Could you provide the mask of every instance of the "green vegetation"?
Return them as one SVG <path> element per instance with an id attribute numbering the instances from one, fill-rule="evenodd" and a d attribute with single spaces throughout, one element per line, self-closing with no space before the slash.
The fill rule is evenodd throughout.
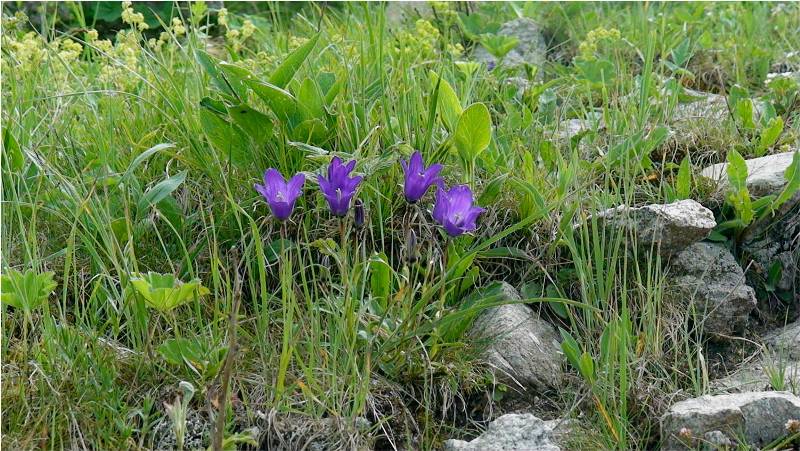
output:
<path id="1" fill-rule="evenodd" d="M 128 449 L 157 448 L 162 424 L 183 444 L 190 410 L 211 419 L 223 405 L 224 443 L 231 448 L 263 440 L 276 416 L 344 419 L 327 438 L 344 447 L 374 446 L 431 449 L 482 420 L 505 395 L 479 357 L 481 345 L 464 335 L 481 309 L 504 302 L 492 283 L 503 280 L 521 288 L 524 299 L 561 329 L 570 389 L 543 395 L 551 416 L 584 417 L 581 448 L 650 449 L 659 443 L 658 419 L 673 393 L 706 394 L 710 374 L 722 372 L 686 312 L 662 302 L 664 276 L 659 259 L 626 252 L 630 236 L 600 232 L 587 217 L 607 207 L 708 198 L 712 190 L 696 174 L 706 164 L 731 161 L 731 187 L 715 238 L 734 247 L 741 227 L 779 207 L 787 196 L 751 203 L 738 168 L 746 159 L 787 150 L 800 139 L 798 80 L 766 77 L 800 42 L 798 4 L 748 3 L 607 4 L 595 3 L 433 3 L 423 17 L 395 20 L 381 3 L 231 4 L 219 11 L 200 2 L 156 8 L 115 3 L 43 4 L 41 13 L 27 18 L 13 2 L 4 2 L 2 41 L 2 445 L 10 449 L 53 448 Z M 442 165 L 446 185 L 468 184 L 483 212 L 473 233 L 450 239 L 432 218 L 433 191 L 414 205 L 404 200 L 402 166 L 415 149 Z M 479 41 L 501 62 L 520 43 L 496 34 L 503 21 L 528 16 L 543 27 L 548 59 L 517 74 L 501 64 L 492 69 L 469 58 Z M 332 216 L 315 180 L 334 156 L 357 161 L 355 173 L 365 176 L 355 195 L 364 205 L 365 225 Z M 278 222 L 254 187 L 268 168 L 306 175 L 306 185 L 289 222 Z M 697 90 L 723 94 L 731 111 L 723 117 L 692 121 L 674 135 L 676 111 L 697 99 Z M 592 125 L 565 138 L 566 120 L 585 119 Z M 524 88 L 505 81 L 512 74 L 526 79 Z M 795 163 L 793 187 L 800 187 L 800 171 Z M 210 425 L 200 447 L 212 445 Z M 787 301 L 768 289 L 764 296 Z"/>

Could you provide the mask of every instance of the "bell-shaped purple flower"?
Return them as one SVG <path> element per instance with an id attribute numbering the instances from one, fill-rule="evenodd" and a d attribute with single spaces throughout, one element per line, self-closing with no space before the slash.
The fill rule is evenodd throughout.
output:
<path id="1" fill-rule="evenodd" d="M 440 187 L 437 188 L 435 204 L 432 214 L 434 219 L 441 224 L 449 236 L 456 237 L 476 229 L 476 221 L 478 217 L 485 209 L 473 205 L 473 194 L 467 185 L 458 185 L 453 187 L 448 191 Z"/>
<path id="2" fill-rule="evenodd" d="M 273 168 L 268 168 L 264 174 L 264 185 L 255 184 L 254 187 L 265 199 L 271 211 L 275 217 L 281 221 L 284 221 L 289 218 L 294 208 L 297 199 L 302 193 L 302 188 L 305 182 L 305 176 L 301 173 L 294 176 L 287 182 L 279 171 Z"/>
<path id="3" fill-rule="evenodd" d="M 334 157 L 329 166 L 327 172 L 327 178 L 323 175 L 318 175 L 318 182 L 320 189 L 327 201 L 331 211 L 335 216 L 344 217 L 347 213 L 349 209 L 351 200 L 357 187 L 364 177 L 358 176 L 350 177 L 349 175 L 355 167 L 356 161 L 352 160 L 345 165 L 339 157 Z"/>
<path id="4" fill-rule="evenodd" d="M 406 200 L 410 203 L 415 203 L 421 199 L 432 185 L 443 186 L 443 179 L 438 175 L 443 166 L 437 163 L 432 165 L 426 169 L 420 151 L 415 151 L 408 161 L 401 160 L 401 165 L 404 171 L 404 193 Z"/>

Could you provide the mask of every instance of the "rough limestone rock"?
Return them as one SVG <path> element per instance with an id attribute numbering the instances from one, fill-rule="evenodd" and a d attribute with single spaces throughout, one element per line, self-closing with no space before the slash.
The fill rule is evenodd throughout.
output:
<path id="1" fill-rule="evenodd" d="M 499 35 L 515 37 L 518 41 L 516 47 L 503 57 L 502 65 L 509 68 L 518 68 L 526 64 L 540 68 L 544 65 L 547 50 L 546 43 L 539 25 L 529 18 L 518 18 L 503 24 L 498 32 Z M 480 45 L 473 51 L 473 59 L 486 64 L 497 63 L 496 58 Z M 540 69 L 537 73 L 537 78 L 541 78 L 543 74 Z"/>
<path id="2" fill-rule="evenodd" d="M 567 423 L 557 420 L 544 421 L 531 414 L 508 414 L 502 416 L 490 423 L 486 431 L 479 437 L 469 442 L 460 440 L 447 440 L 444 445 L 444 449 L 448 451 L 560 451 L 561 449 L 557 444 L 557 438 L 562 432 L 558 430 Z"/>
<path id="3" fill-rule="evenodd" d="M 800 320 L 799 320 L 780 329 L 776 330 L 765 336 L 764 340 L 768 347 L 776 352 L 783 353 L 789 358 L 800 361 Z"/>
<path id="4" fill-rule="evenodd" d="M 751 225 L 744 235 L 741 248 L 748 272 L 748 280 L 752 286 L 761 286 L 767 282 L 772 265 L 780 265 L 781 273 L 774 286 L 778 291 L 794 292 L 795 302 L 800 302 L 800 218 L 800 191 L 778 208 L 774 215 L 761 222 Z M 785 172 L 793 160 L 795 151 L 746 160 L 748 169 L 747 186 L 752 197 L 760 197 L 768 195 L 777 195 L 783 190 L 787 183 Z M 718 196 L 722 196 L 727 188 L 727 163 L 720 163 L 703 169 L 702 175 L 718 182 L 719 191 Z"/>
<path id="5" fill-rule="evenodd" d="M 672 118 L 673 122 L 677 123 L 684 122 L 695 122 L 699 120 L 708 121 L 720 121 L 725 120 L 728 116 L 728 108 L 726 100 L 724 96 L 716 94 L 705 93 L 691 90 L 687 90 L 688 94 L 694 97 L 694 101 L 686 103 L 680 103 L 676 105 Z"/>
<path id="6" fill-rule="evenodd" d="M 788 420 L 800 418 L 800 398 L 788 392 L 748 392 L 737 394 L 699 397 L 676 403 L 661 417 L 661 435 L 663 443 L 662 450 L 680 450 L 689 449 L 699 444 L 707 433 L 717 441 L 721 441 L 725 438 L 734 444 L 744 437 L 748 445 L 761 447 L 785 435 L 785 425 Z"/>
<path id="7" fill-rule="evenodd" d="M 751 196 L 756 198 L 772 194 L 777 194 L 786 186 L 785 172 L 791 163 L 795 152 L 793 151 L 746 160 L 748 175 L 746 182 Z M 723 192 L 727 186 L 727 163 L 720 163 L 703 168 L 701 175 L 716 182 Z"/>
<path id="8" fill-rule="evenodd" d="M 755 291 L 745 284 L 744 273 L 729 251 L 721 246 L 704 242 L 693 244 L 671 258 L 669 270 L 670 277 L 668 290 L 666 292 L 668 299 L 693 305 L 695 312 L 703 319 L 703 331 L 711 335 L 728 335 L 743 328 L 747 321 L 750 313 L 756 305 Z"/>
<path id="9" fill-rule="evenodd" d="M 615 229 L 622 229 L 627 234 L 635 234 L 639 247 L 645 249 L 657 248 L 663 255 L 670 255 L 681 251 L 690 245 L 705 238 L 716 225 L 713 213 L 694 200 L 682 200 L 668 204 L 656 204 L 635 208 L 621 206 L 607 210 L 598 214 L 598 221 L 605 227 Z"/>
<path id="10" fill-rule="evenodd" d="M 469 335 L 479 340 L 486 340 L 487 344 L 483 357 L 489 364 L 497 368 L 497 378 L 511 387 L 539 392 L 560 387 L 563 381 L 562 355 L 557 334 L 552 325 L 539 318 L 533 310 L 524 304 L 507 304 L 484 310 L 475 321 Z M 519 295 L 511 285 L 503 283 L 502 288 L 505 297 L 510 300 L 520 301 Z"/>
<path id="11" fill-rule="evenodd" d="M 714 393 L 734 393 L 778 389 L 797 390 L 796 394 L 800 395 L 800 321 L 797 321 L 766 335 L 763 339 L 764 351 L 760 357 L 754 361 L 746 364 L 733 373 L 723 378 L 712 381 L 711 388 Z M 776 381 L 783 381 L 783 387 L 773 385 Z"/>

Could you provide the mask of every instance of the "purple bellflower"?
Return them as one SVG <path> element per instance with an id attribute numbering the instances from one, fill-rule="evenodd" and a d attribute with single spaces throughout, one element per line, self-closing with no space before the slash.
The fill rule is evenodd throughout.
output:
<path id="1" fill-rule="evenodd" d="M 443 186 L 443 180 L 438 174 L 442 169 L 442 165 L 437 163 L 432 165 L 426 169 L 420 151 L 415 151 L 408 161 L 401 160 L 401 165 L 404 171 L 404 193 L 406 200 L 410 203 L 415 203 L 421 199 L 432 185 Z"/>
<path id="2" fill-rule="evenodd" d="M 264 185 L 255 184 L 254 187 L 265 199 L 272 213 L 278 220 L 283 221 L 289 218 L 294 208 L 297 199 L 302 193 L 302 188 L 305 182 L 305 176 L 302 174 L 296 174 L 287 182 L 279 171 L 273 168 L 268 168 L 264 174 Z"/>
<path id="3" fill-rule="evenodd" d="M 358 176 L 350 177 L 349 175 L 355 167 L 356 161 L 352 160 L 345 165 L 339 157 L 334 157 L 329 166 L 327 172 L 327 177 L 320 175 L 318 177 L 318 182 L 320 189 L 327 201 L 331 211 L 335 216 L 344 217 L 347 213 L 349 209 L 351 200 L 357 187 L 364 177 Z"/>
<path id="4" fill-rule="evenodd" d="M 467 185 L 458 185 L 451 188 L 447 191 L 441 187 L 437 188 L 435 204 L 432 214 L 433 218 L 442 226 L 450 237 L 456 237 L 476 229 L 476 222 L 477 218 L 485 209 L 473 205 L 473 194 Z"/>

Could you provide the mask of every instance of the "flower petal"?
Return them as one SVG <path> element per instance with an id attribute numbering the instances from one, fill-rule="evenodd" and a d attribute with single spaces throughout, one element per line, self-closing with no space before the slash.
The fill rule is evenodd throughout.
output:
<path id="1" fill-rule="evenodd" d="M 432 214 L 433 217 L 439 224 L 444 225 L 446 215 L 448 210 L 449 204 L 449 199 L 446 191 L 441 187 L 437 187 L 436 196 L 434 207 Z"/>
<path id="2" fill-rule="evenodd" d="M 285 190 L 286 181 L 282 175 L 276 168 L 270 168 L 265 171 L 264 176 L 264 185 L 267 189 L 271 196 L 278 192 Z"/>
<path id="3" fill-rule="evenodd" d="M 302 188 L 305 182 L 305 175 L 301 173 L 298 173 L 291 178 L 287 184 L 287 196 L 296 198 L 301 194 Z"/>

